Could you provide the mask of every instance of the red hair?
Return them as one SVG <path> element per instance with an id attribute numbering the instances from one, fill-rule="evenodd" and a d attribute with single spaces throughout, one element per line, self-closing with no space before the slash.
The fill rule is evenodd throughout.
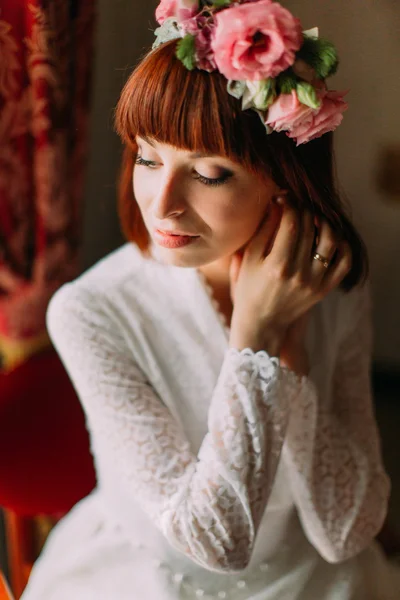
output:
<path id="1" fill-rule="evenodd" d="M 145 57 L 131 75 L 122 92 L 116 111 L 116 129 L 125 145 L 119 183 L 118 211 L 123 232 L 127 240 L 136 243 L 144 253 L 148 250 L 150 238 L 133 194 L 132 175 L 137 153 L 136 136 L 147 137 L 187 150 L 225 156 L 258 175 L 271 177 L 277 185 L 288 190 L 299 210 L 307 209 L 327 220 L 334 232 L 349 243 L 352 250 L 352 268 L 340 285 L 343 290 L 349 290 L 368 276 L 369 265 L 366 247 L 347 214 L 335 184 L 332 134 L 328 133 L 306 144 L 298 146 L 284 133 L 267 134 L 259 116 L 252 110 L 242 111 L 240 102 L 226 91 L 227 80 L 218 72 L 209 73 L 196 69 L 190 72 L 175 56 L 176 40 L 161 45 Z"/>

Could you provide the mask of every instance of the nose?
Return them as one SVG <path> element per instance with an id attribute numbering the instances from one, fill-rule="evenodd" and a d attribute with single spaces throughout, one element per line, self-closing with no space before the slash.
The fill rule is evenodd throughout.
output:
<path id="1" fill-rule="evenodd" d="M 185 212 L 186 207 L 185 202 L 185 197 L 182 179 L 178 172 L 168 172 L 163 178 L 158 192 L 153 200 L 152 207 L 153 216 L 157 220 L 161 221 L 169 217 L 178 216 Z"/>

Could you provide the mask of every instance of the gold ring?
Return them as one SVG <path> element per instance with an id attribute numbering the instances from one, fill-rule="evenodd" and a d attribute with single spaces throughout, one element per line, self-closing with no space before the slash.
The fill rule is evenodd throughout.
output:
<path id="1" fill-rule="evenodd" d="M 325 268 L 327 268 L 329 267 L 329 263 L 328 259 L 324 257 L 318 253 L 315 253 L 313 257 L 314 260 L 318 260 L 322 263 Z"/>

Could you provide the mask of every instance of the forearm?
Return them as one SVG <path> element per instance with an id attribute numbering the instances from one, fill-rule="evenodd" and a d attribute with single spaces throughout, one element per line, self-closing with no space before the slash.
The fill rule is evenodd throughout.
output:
<path id="1" fill-rule="evenodd" d="M 286 432 L 291 399 L 290 389 L 286 389 L 287 377 L 280 377 L 278 360 L 267 356 L 264 352 L 257 353 L 247 350 L 240 352 L 231 348 L 226 356 L 209 410 L 208 423 L 209 431 L 199 451 L 197 467 L 198 471 L 191 485 L 186 502 L 180 504 L 174 519 L 176 523 L 185 518 L 184 512 L 189 511 L 197 523 L 205 523 L 210 513 L 224 533 L 222 537 L 226 555 L 218 557 L 219 567 L 231 571 L 245 568 L 251 556 L 259 525 L 271 492 Z M 208 485 L 203 491 L 208 499 L 201 508 L 197 499 L 201 497 L 199 486 L 195 481 L 199 478 Z M 237 530 L 241 531 L 243 543 L 237 553 L 233 544 L 228 541 L 236 535 Z M 227 502 L 232 504 L 228 515 L 226 511 Z M 216 532 L 210 528 L 211 538 Z"/>

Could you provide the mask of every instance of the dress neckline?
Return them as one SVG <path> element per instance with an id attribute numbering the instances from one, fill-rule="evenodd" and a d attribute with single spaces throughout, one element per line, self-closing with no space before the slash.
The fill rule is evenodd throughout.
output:
<path id="1" fill-rule="evenodd" d="M 230 329 L 225 316 L 221 309 L 219 302 L 215 297 L 213 289 L 204 274 L 198 268 L 190 268 L 198 282 L 208 298 L 210 304 L 214 310 L 214 313 L 225 335 L 226 339 L 229 339 L 230 333 Z M 154 261 L 165 265 L 161 259 L 158 248 L 154 242 L 151 243 L 149 248 L 151 257 Z M 180 267 L 176 267 L 172 266 L 171 269 L 183 269 Z"/>
<path id="2" fill-rule="evenodd" d="M 206 293 L 224 332 L 227 338 L 229 338 L 230 332 L 230 328 L 227 322 L 226 316 L 224 314 L 221 309 L 218 301 L 215 297 L 213 289 L 204 274 L 198 269 L 194 269 L 198 279 Z"/>

